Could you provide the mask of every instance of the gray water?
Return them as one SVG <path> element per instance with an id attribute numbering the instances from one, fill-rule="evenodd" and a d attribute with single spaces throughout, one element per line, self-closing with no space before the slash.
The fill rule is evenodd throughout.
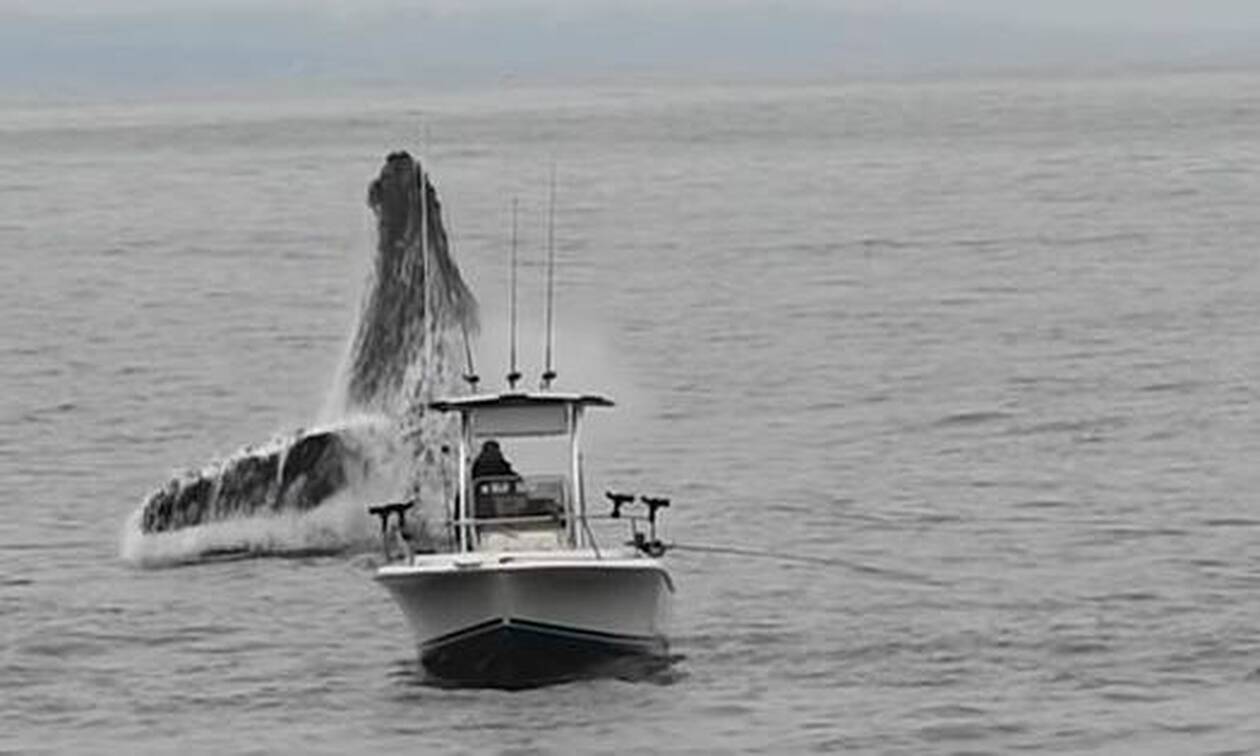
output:
<path id="1" fill-rule="evenodd" d="M 1260 749 L 1260 436 L 1256 329 L 1260 314 L 1258 74 L 1200 74 L 780 86 L 599 87 L 486 92 L 370 92 L 325 98 L 4 106 L 0 132 L 0 752 L 499 752 L 1242 753 Z M 479 369 L 493 387 L 502 376 L 510 197 L 522 198 L 526 372 L 536 381 L 546 172 L 559 166 L 559 387 L 608 391 L 621 402 L 593 431 L 587 485 L 672 495 L 667 538 L 845 559 L 869 570 L 676 551 L 669 559 L 679 590 L 672 640 L 682 658 L 662 680 L 594 680 L 522 692 L 432 689 L 420 680 L 407 626 L 360 555 L 234 561 L 142 570 L 119 557 L 126 519 L 169 474 L 316 421 L 353 328 L 374 242 L 363 191 L 390 149 L 420 149 L 442 196 L 455 257 L 484 307 Z"/>

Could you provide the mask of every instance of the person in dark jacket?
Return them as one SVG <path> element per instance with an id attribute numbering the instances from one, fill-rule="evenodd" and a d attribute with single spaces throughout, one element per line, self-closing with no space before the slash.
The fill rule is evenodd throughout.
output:
<path id="1" fill-rule="evenodd" d="M 473 479 L 491 476 L 517 476 L 516 472 L 512 469 L 511 465 L 503 456 L 498 442 L 493 440 L 487 440 L 482 447 L 472 466 L 472 475 Z"/>

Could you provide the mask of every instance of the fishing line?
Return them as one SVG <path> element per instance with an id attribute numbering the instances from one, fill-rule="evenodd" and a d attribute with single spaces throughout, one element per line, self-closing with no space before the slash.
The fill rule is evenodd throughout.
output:
<path id="1" fill-rule="evenodd" d="M 941 586 L 941 583 L 930 578 L 914 573 L 874 566 L 837 558 L 783 553 L 756 549 L 672 542 L 667 545 L 667 550 L 677 550 L 771 559 L 781 561 L 843 568 L 862 573 L 903 580 L 930 586 Z"/>

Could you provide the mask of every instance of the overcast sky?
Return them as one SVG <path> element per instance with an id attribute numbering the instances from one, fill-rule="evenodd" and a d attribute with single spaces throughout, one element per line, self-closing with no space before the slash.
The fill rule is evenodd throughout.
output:
<path id="1" fill-rule="evenodd" d="M 698 8 L 757 9 L 808 8 L 818 10 L 948 15 L 1037 24 L 1052 24 L 1101 29 L 1132 28 L 1239 30 L 1260 28 L 1260 3 L 1255 0 L 778 0 L 677 0 L 671 3 L 660 0 L 630 4 L 613 0 L 422 0 L 407 2 L 400 0 L 0 0 L 0 12 L 34 15 L 91 16 L 143 12 L 163 13 L 232 10 L 283 10 L 342 18 L 388 12 L 402 8 L 447 14 L 490 13 L 497 11 L 535 10 L 555 14 L 589 13 L 592 8 L 617 9 L 656 7 L 660 9 Z"/>
<path id="2" fill-rule="evenodd" d="M 111 86 L 136 88 L 284 80 L 433 81 L 497 80 L 505 76 L 544 79 L 569 76 L 676 75 L 691 77 L 820 77 L 1144 65 L 1252 65 L 1260 62 L 1260 0 L 692 0 L 621 2 L 610 0 L 173 0 L 0 0 L 0 84 L 10 89 Z"/>

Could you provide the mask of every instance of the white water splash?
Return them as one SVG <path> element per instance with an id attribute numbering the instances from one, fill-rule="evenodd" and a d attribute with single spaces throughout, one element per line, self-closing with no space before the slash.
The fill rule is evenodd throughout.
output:
<path id="1" fill-rule="evenodd" d="M 420 531 L 436 529 L 424 525 L 443 518 L 453 492 L 454 462 L 448 451 L 455 439 L 451 419 L 425 409 L 433 398 L 458 390 L 466 332 L 476 326 L 476 305 L 451 257 L 435 191 L 427 184 L 428 225 L 418 223 L 421 171 L 406 153 L 394 153 L 369 191 L 369 204 L 377 215 L 378 241 L 373 268 L 368 277 L 357 327 L 323 413 L 323 428 L 282 436 L 177 478 L 150 497 L 126 523 L 121 546 L 122 557 L 136 564 L 157 564 L 193 561 L 203 556 L 331 552 L 361 549 L 374 542 L 376 524 L 366 511 L 369 504 L 415 499 L 419 504 L 412 519 Z M 305 443 L 291 470 L 286 470 L 286 459 Z M 421 228 L 428 228 L 428 247 L 420 244 Z"/>
<path id="2" fill-rule="evenodd" d="M 331 426 L 317 428 L 313 432 L 335 431 L 339 439 L 348 444 L 361 464 L 351 467 L 346 486 L 313 508 L 305 511 L 286 510 L 247 514 L 163 532 L 145 533 L 141 526 L 143 507 L 136 510 L 125 522 L 121 542 L 121 557 L 134 564 L 152 566 L 184 563 L 212 556 L 282 555 L 360 551 L 375 546 L 377 535 L 374 522 L 364 509 L 369 503 L 409 498 L 414 487 L 415 452 L 393 420 L 381 417 L 359 416 Z M 191 478 L 215 476 L 235 458 L 287 449 L 296 436 L 279 437 L 263 445 L 244 449 L 233 456 L 190 474 Z M 436 513 L 427 511 L 417 514 L 431 520 Z"/>

